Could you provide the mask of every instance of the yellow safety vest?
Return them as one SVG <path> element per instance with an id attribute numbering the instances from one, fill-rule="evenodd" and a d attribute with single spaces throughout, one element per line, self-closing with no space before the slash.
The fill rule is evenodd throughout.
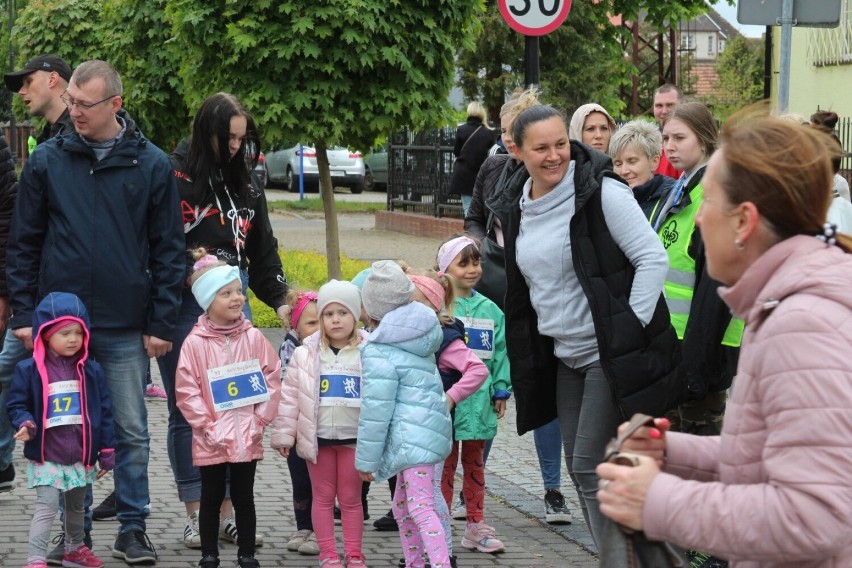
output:
<path id="1" fill-rule="evenodd" d="M 683 340 L 689 316 L 696 280 L 696 263 L 688 251 L 692 236 L 696 229 L 695 218 L 703 198 L 703 192 L 700 183 L 688 193 L 691 203 L 665 220 L 660 227 L 658 235 L 668 254 L 669 268 L 665 283 L 665 296 L 672 323 L 679 339 Z M 722 341 L 723 346 L 740 347 L 744 328 L 744 320 L 732 318 L 725 331 Z M 655 211 L 651 216 L 653 220 Z"/>

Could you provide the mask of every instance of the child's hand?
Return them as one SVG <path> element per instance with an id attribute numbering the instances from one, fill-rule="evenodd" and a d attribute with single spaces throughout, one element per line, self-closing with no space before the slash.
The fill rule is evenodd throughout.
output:
<path id="1" fill-rule="evenodd" d="M 289 448 L 279 448 L 278 451 L 281 456 L 286 458 L 289 456 L 290 450 Z"/>
<path id="2" fill-rule="evenodd" d="M 96 479 L 100 480 L 103 477 L 108 473 L 108 470 L 104 469 L 99 469 L 96 475 Z"/>
<path id="3" fill-rule="evenodd" d="M 14 436 L 14 440 L 25 442 L 31 440 L 31 436 L 30 436 L 28 428 L 25 423 Z"/>
<path id="4" fill-rule="evenodd" d="M 362 482 L 370 482 L 374 481 L 374 477 L 372 473 L 366 472 L 362 472 L 358 471 L 359 475 Z"/>
<path id="5" fill-rule="evenodd" d="M 505 399 L 503 400 L 498 400 L 494 401 L 494 410 L 497 414 L 498 419 L 502 419 L 504 417 L 507 403 Z"/>
<path id="6" fill-rule="evenodd" d="M 445 396 L 448 408 L 448 409 L 451 413 L 456 405 L 455 401 L 449 396 Z"/>

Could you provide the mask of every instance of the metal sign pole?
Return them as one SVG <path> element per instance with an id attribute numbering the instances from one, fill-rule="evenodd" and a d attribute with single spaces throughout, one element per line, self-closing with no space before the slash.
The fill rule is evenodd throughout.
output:
<path id="1" fill-rule="evenodd" d="M 781 26 L 780 61 L 780 66 L 778 100 L 778 110 L 779 114 L 786 113 L 789 107 L 789 92 L 792 34 L 792 28 L 795 23 L 793 16 L 794 0 L 783 0 L 781 17 L 778 22 Z"/>
<path id="2" fill-rule="evenodd" d="M 527 88 L 533 85 L 538 85 L 540 81 L 539 52 L 539 40 L 538 36 L 525 36 L 525 79 L 524 84 Z"/>

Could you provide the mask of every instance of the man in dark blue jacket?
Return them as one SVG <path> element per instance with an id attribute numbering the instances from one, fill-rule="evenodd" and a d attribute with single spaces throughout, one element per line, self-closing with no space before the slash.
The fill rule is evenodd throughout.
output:
<path id="1" fill-rule="evenodd" d="M 76 293 L 90 310 L 91 326 L 90 354 L 103 366 L 112 396 L 117 438 L 115 475 L 117 517 L 121 525 L 112 553 L 130 564 L 156 562 L 156 553 L 146 534 L 144 506 L 149 502 L 147 470 L 149 443 L 144 395 L 148 358 L 165 355 L 171 348 L 172 331 L 177 318 L 184 273 L 184 241 L 178 195 L 168 157 L 145 138 L 122 108 L 122 87 L 120 77 L 106 61 L 86 61 L 75 70 L 63 99 L 69 110 L 75 128 L 44 143 L 26 163 L 20 180 L 8 251 L 7 276 L 13 314 L 10 324 L 16 337 L 32 348 L 32 313 L 38 301 L 53 290 Z"/>

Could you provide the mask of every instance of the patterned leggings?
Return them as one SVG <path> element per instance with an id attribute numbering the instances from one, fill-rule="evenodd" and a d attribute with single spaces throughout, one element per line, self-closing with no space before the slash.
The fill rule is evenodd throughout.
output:
<path id="1" fill-rule="evenodd" d="M 463 483 L 462 490 L 465 502 L 467 515 L 467 523 L 477 523 L 483 520 L 485 485 L 485 470 L 483 456 L 485 440 L 465 440 L 460 442 L 454 442 L 452 450 L 445 463 L 442 479 L 442 492 L 448 506 L 452 507 L 454 476 L 457 468 L 459 453 L 458 446 L 461 445 L 461 457 L 463 472 Z"/>
<path id="2" fill-rule="evenodd" d="M 397 475 L 397 482 L 393 500 L 393 513 L 399 525 L 399 533 L 407 568 L 423 568 L 425 564 L 424 551 L 433 568 L 450 567 L 445 530 L 436 511 L 434 479 L 436 468 L 432 465 L 423 465 L 405 469 Z"/>

